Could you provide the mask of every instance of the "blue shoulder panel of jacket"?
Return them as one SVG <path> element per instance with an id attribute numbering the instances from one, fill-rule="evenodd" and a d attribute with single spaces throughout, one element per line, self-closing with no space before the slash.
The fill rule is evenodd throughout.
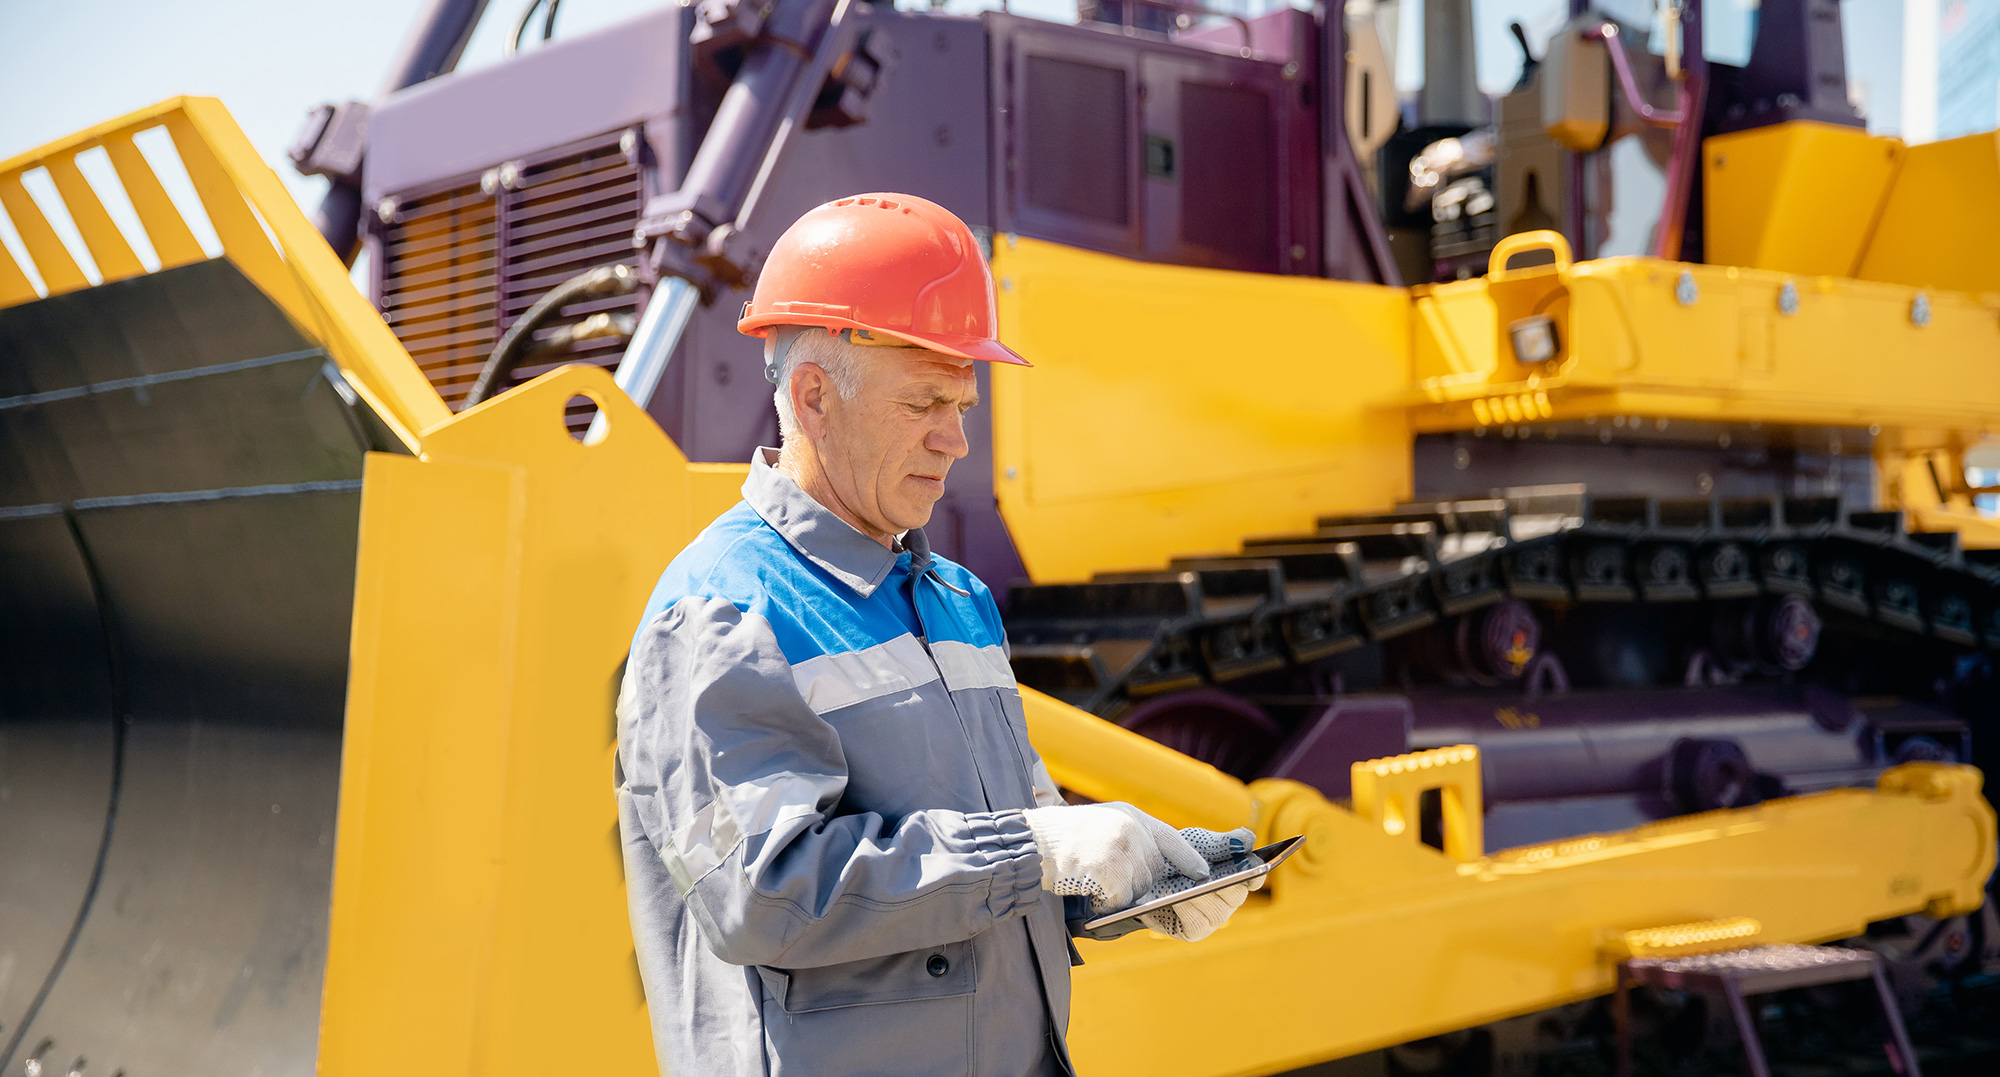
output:
<path id="1" fill-rule="evenodd" d="M 898 577 L 907 575 L 907 553 L 891 576 L 899 584 L 882 586 L 866 599 L 802 556 L 746 503 L 738 503 L 703 531 L 663 572 L 638 626 L 639 631 L 686 598 L 727 599 L 743 611 L 768 621 L 788 662 L 795 664 L 823 655 L 855 652 L 891 640 L 910 631 L 894 606 L 905 601 Z M 964 597 L 933 587 L 922 604 L 924 624 L 932 641 L 950 640 L 978 647 L 1000 645 L 1005 633 L 987 587 L 967 569 L 947 559 L 934 557 L 931 566 L 941 580 L 971 596 Z"/>

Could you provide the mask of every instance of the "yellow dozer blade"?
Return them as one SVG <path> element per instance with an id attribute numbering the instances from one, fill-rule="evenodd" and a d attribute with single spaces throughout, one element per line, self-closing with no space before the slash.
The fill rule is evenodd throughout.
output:
<path id="1" fill-rule="evenodd" d="M 0 1060 L 8 1070 L 33 1059 L 60 1073 L 81 1056 L 135 1072 L 249 1072 L 267 1060 L 300 1069 L 315 1050 L 332 860 L 357 534 L 365 453 L 412 451 L 410 428 L 444 418 L 442 405 L 410 392 L 424 382 L 373 362 L 394 344 L 353 291 L 312 287 L 309 274 L 343 285 L 341 267 L 322 246 L 304 265 L 293 258 L 303 222 L 270 209 L 285 194 L 217 104 L 175 101 L 0 164 L 0 203 L 28 255 L 25 266 L 0 249 L 0 723 Z M 142 152 L 136 134 L 186 169 L 227 258 L 208 258 Z M 129 238 L 114 224 L 105 202 L 130 204 L 145 235 Z M 109 200 L 84 178 L 79 159 L 117 177 Z M 61 209 L 34 200 L 23 178 L 51 180 Z M 73 252 L 58 238 L 50 216 L 71 221 L 86 250 Z"/>
<path id="2" fill-rule="evenodd" d="M 0 164 L 0 204 L 23 242 L 27 265 L 0 251 L 0 1018 L 0 1070 L 38 1059 L 48 1073 L 87 1057 L 91 1072 L 502 1075 L 651 1073 L 653 1052 L 626 916 L 611 780 L 613 696 L 632 627 L 661 566 L 736 496 L 742 467 L 691 463 L 600 369 L 571 366 L 452 416 L 217 102 L 179 98 Z M 1824 941 L 1890 915 L 1975 909 L 1994 860 L 1994 822 L 1971 768 L 1917 763 L 1889 771 L 1875 790 L 1839 790 L 1536 848 L 1484 853 L 1476 752 L 1462 747 L 1361 765 L 1352 810 L 1291 782 L 1245 784 L 1078 710 L 1028 692 L 1030 730 L 1060 783 L 1093 798 L 1130 800 L 1180 825 L 1253 825 L 1264 839 L 1305 832 L 1308 848 L 1214 938 L 1193 947 L 1145 937 L 1083 947 L 1071 1040 L 1084 1073 L 1264 1074 L 1605 992 L 1615 955 L 1692 940 Z M 179 158 L 221 247 L 211 258 L 151 170 L 159 154 Z M 140 223 L 150 259 L 118 227 L 78 162 L 115 181 Z M 1424 846 L 1409 821 L 1426 789 L 1445 789 L 1444 848 Z M 68 250 L 22 178 L 52 185 L 85 250 Z M 564 412 L 580 395 L 607 420 L 600 441 L 573 439 Z M 1255 1036 L 1185 1035 L 1190 1013 L 1207 1029 L 1257 1029 Z"/>

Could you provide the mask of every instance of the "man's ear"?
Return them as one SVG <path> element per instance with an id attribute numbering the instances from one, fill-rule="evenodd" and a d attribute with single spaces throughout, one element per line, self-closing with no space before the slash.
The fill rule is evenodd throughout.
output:
<path id="1" fill-rule="evenodd" d="M 828 393 L 831 388 L 830 380 L 823 369 L 815 363 L 803 362 L 795 368 L 789 387 L 793 410 L 803 433 L 815 438 L 823 437 L 827 430 L 828 418 L 826 410 Z"/>

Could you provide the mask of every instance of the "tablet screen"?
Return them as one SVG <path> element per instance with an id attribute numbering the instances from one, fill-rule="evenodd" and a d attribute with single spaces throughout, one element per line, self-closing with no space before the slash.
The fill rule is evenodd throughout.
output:
<path id="1" fill-rule="evenodd" d="M 1081 937 L 1103 939 L 1115 938 L 1141 927 L 1138 917 L 1194 898 L 1261 877 L 1295 852 L 1302 840 L 1302 836 L 1295 836 L 1257 849 L 1232 860 L 1214 865 L 1210 879 L 1197 881 L 1181 876 L 1176 877 L 1183 886 L 1175 891 L 1125 908 L 1071 923 L 1072 934 Z"/>

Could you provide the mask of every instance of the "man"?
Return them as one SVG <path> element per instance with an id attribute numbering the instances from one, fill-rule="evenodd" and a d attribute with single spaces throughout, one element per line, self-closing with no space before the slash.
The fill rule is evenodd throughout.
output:
<path id="1" fill-rule="evenodd" d="M 1249 832 L 1177 831 L 1127 805 L 1066 806 L 1028 740 L 999 614 L 985 586 L 962 567 L 931 554 L 923 532 L 952 463 L 968 452 L 960 416 L 977 402 L 974 360 L 1028 364 L 996 340 L 991 272 L 969 229 L 946 209 L 907 195 L 870 195 L 839 200 L 806 213 L 775 245 L 739 329 L 764 338 L 767 374 L 776 384 L 782 449 L 757 451 L 742 501 L 705 530 L 664 572 L 635 637 L 619 707 L 619 803 L 635 938 L 662 1065 L 679 1077 L 751 1074 L 1034 1075 L 1071 1073 L 1065 1043 L 1071 958 L 1061 894 L 1088 896 L 1100 910 L 1121 907 L 1248 846 Z M 1245 898 L 1238 886 L 1151 922 L 1154 928 L 1192 940 L 1213 931 Z"/>

